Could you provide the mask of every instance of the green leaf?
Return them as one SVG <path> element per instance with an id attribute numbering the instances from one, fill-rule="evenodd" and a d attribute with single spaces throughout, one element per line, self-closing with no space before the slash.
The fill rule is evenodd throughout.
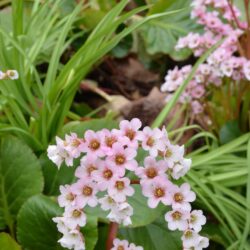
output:
<path id="1" fill-rule="evenodd" d="M 57 229 L 56 224 L 52 220 L 53 217 L 59 216 L 62 214 L 62 210 L 59 207 L 54 201 L 47 197 L 42 195 L 38 195 L 31 198 L 23 205 L 18 215 L 17 222 L 17 236 L 18 240 L 25 249 L 47 250 L 63 249 L 57 242 L 60 237 L 60 234 Z"/>
<path id="2" fill-rule="evenodd" d="M 181 238 L 181 233 L 176 232 L 172 232 L 168 230 L 167 225 L 163 217 L 161 217 L 158 219 L 153 223 L 147 226 L 143 227 L 134 228 L 132 229 L 128 228 L 120 229 L 120 234 L 126 239 L 130 242 L 132 242 L 136 244 L 137 245 L 143 246 L 144 250 L 167 250 L 165 249 L 174 250 L 178 250 L 182 249 Z"/>
<path id="3" fill-rule="evenodd" d="M 38 195 L 31 198 L 24 204 L 20 211 L 18 215 L 17 226 L 17 236 L 18 240 L 26 250 L 55 250 L 64 249 L 59 245 L 58 240 L 62 235 L 58 231 L 56 225 L 52 220 L 53 217 L 60 216 L 63 211 L 54 201 L 47 197 L 42 195 Z M 92 250 L 97 240 L 97 219 L 91 216 L 87 216 L 88 223 L 83 229 L 84 234 L 86 242 L 86 249 Z"/>
<path id="4" fill-rule="evenodd" d="M 225 144 L 237 138 L 242 134 L 239 127 L 238 121 L 227 121 L 221 129 L 219 133 L 220 140 L 222 144 Z"/>
<path id="5" fill-rule="evenodd" d="M 0 242 L 1 250 L 21 250 L 21 248 L 9 234 L 5 233 L 0 233 Z"/>
<path id="6" fill-rule="evenodd" d="M 166 208 L 165 206 L 161 205 L 154 209 L 149 208 L 147 205 L 147 200 L 141 193 L 141 189 L 139 185 L 134 185 L 133 188 L 135 189 L 135 193 L 132 197 L 128 197 L 128 203 L 133 207 L 133 211 L 134 213 L 131 219 L 132 219 L 132 225 L 129 226 L 131 227 L 140 227 L 152 223 L 155 219 L 159 217 Z M 87 207 L 86 210 L 88 213 L 96 216 L 105 222 L 109 222 L 106 218 L 108 214 L 108 212 L 103 211 L 99 206 L 95 208 L 91 208 Z"/>
<path id="7" fill-rule="evenodd" d="M 119 127 L 118 126 L 118 123 L 115 121 L 108 119 L 102 118 L 104 119 L 94 119 L 87 121 L 81 122 L 77 121 L 68 123 L 64 126 L 62 131 L 62 135 L 68 134 L 72 132 L 79 134 L 77 135 L 83 137 L 85 131 L 90 129 L 95 131 L 100 130 L 104 128 L 110 129 Z"/>
<path id="8" fill-rule="evenodd" d="M 86 249 L 88 250 L 92 250 L 94 249 L 98 239 L 98 222 L 97 217 L 90 214 L 87 214 L 87 222 L 86 226 L 81 229 L 81 233 L 82 232 L 85 239 Z"/>
<path id="9" fill-rule="evenodd" d="M 133 39 L 132 35 L 129 35 L 125 37 L 118 45 L 113 48 L 111 52 L 113 56 L 117 57 L 118 58 L 122 58 L 128 55 L 128 54 L 132 48 L 133 43 Z"/>
<path id="10" fill-rule="evenodd" d="M 45 182 L 44 189 L 44 194 L 49 195 L 59 195 L 59 187 L 60 185 L 71 184 L 75 179 L 74 173 L 76 168 L 77 164 L 74 164 L 74 167 L 68 167 L 64 164 L 58 169 L 56 165 L 50 160 L 48 158 L 46 155 L 42 155 L 40 158 L 43 173 Z"/>
<path id="11" fill-rule="evenodd" d="M 179 0 L 160 0 L 155 3 L 150 10 L 148 14 L 150 15 L 152 14 L 177 10 L 181 11 L 173 15 L 162 17 L 152 20 L 141 27 L 140 32 L 146 49 L 149 54 L 153 55 L 159 53 L 169 54 L 173 59 L 178 60 L 183 60 L 192 54 L 190 50 L 182 50 L 177 52 L 174 48 L 178 39 L 186 35 L 191 31 L 195 32 L 198 30 L 198 26 L 195 21 L 190 18 L 190 6 L 191 0 L 185 0 L 187 1 Z"/>
<path id="12" fill-rule="evenodd" d="M 17 139 L 13 137 L 6 137 L 1 140 L 0 153 L 0 223 L 2 225 L 8 225 L 9 229 L 10 229 L 12 234 L 14 234 L 13 229 L 13 224 L 16 216 L 19 210 L 22 205 L 28 198 L 41 192 L 43 187 L 43 179 L 41 170 L 40 165 L 38 160 L 29 147 L 22 142 Z"/>

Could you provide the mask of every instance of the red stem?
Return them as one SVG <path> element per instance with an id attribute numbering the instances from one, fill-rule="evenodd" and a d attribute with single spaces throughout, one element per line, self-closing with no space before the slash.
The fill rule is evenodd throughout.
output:
<path id="1" fill-rule="evenodd" d="M 131 180 L 130 183 L 133 184 L 140 184 L 140 180 Z"/>
<path id="2" fill-rule="evenodd" d="M 242 28 L 237 17 L 236 16 L 235 12 L 231 3 L 230 0 L 226 1 L 228 2 L 228 5 L 233 16 L 237 26 L 239 29 L 243 29 L 243 26 Z"/>
<path id="3" fill-rule="evenodd" d="M 113 242 L 117 235 L 118 230 L 119 226 L 120 225 L 114 222 L 112 222 L 109 224 L 109 228 L 108 237 L 106 243 L 106 250 L 110 250 L 113 246 Z"/>

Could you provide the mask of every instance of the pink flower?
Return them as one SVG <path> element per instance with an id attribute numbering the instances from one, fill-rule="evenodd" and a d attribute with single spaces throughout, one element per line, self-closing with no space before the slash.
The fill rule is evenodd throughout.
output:
<path id="1" fill-rule="evenodd" d="M 73 188 L 69 185 L 62 186 L 61 184 L 60 189 L 61 195 L 58 196 L 58 202 L 61 208 L 62 207 L 66 207 L 73 206 L 75 203 L 75 199 L 76 195 L 73 193 L 72 189 Z"/>
<path id="2" fill-rule="evenodd" d="M 160 177 L 155 177 L 152 181 L 148 182 L 143 182 L 142 185 L 142 192 L 144 196 L 148 197 L 148 205 L 150 208 L 154 208 L 158 206 L 159 202 L 161 202 L 165 205 L 170 205 L 172 202 L 172 197 L 171 193 L 173 192 L 174 187 L 172 183 L 168 180 L 166 178 Z"/>
<path id="3" fill-rule="evenodd" d="M 192 101 L 191 106 L 194 113 L 194 114 L 198 114 L 202 113 L 204 109 L 202 105 L 199 103 L 201 102 L 199 102 L 195 100 L 196 101 Z"/>
<path id="4" fill-rule="evenodd" d="M 191 209 L 190 201 L 191 202 L 193 202 L 196 198 L 196 197 L 195 193 L 190 190 L 190 185 L 187 183 L 182 184 L 182 185 L 172 192 L 172 207 L 177 210 L 180 209 L 188 211 L 192 210 Z"/>
<path id="5" fill-rule="evenodd" d="M 82 208 L 89 204 L 90 207 L 94 207 L 98 204 L 98 200 L 96 196 L 96 195 L 98 191 L 96 184 L 91 181 L 87 179 L 81 179 L 76 182 L 76 183 L 72 185 L 72 189 L 75 194 L 77 195 L 76 198 L 76 205 Z"/>
<path id="6" fill-rule="evenodd" d="M 113 150 L 112 150 L 114 143 L 118 142 L 120 140 L 119 137 L 119 131 L 115 129 L 114 129 L 111 131 L 110 131 L 107 129 L 103 129 L 102 131 L 104 135 L 102 138 L 102 148 L 106 155 L 111 155 L 113 154 Z M 128 140 L 127 140 L 126 144 L 130 141 Z"/>
<path id="7" fill-rule="evenodd" d="M 112 250 L 129 250 L 129 242 L 127 240 L 123 240 L 115 239 L 113 242 L 113 248 L 110 249 Z"/>
<path id="8" fill-rule="evenodd" d="M 97 184 L 99 190 L 102 191 L 106 190 L 110 184 L 110 183 L 113 179 L 118 177 L 118 173 L 115 169 L 115 167 L 110 165 L 105 162 L 103 162 L 99 167 L 99 169 L 98 170 L 93 172 L 92 177 L 93 175 L 93 179 Z"/>
<path id="9" fill-rule="evenodd" d="M 105 156 L 102 148 L 102 143 L 104 135 L 102 131 L 96 132 L 95 132 L 91 130 L 87 130 L 84 135 L 85 142 L 84 146 L 84 150 L 83 151 L 87 153 L 91 153 L 96 156 L 101 157 Z"/>
<path id="10" fill-rule="evenodd" d="M 164 84 L 161 87 L 161 91 L 167 91 L 169 92 L 174 91 L 181 85 L 184 80 L 184 77 L 182 73 L 178 68 L 177 65 L 173 70 L 169 70 L 166 75 Z"/>
<path id="11" fill-rule="evenodd" d="M 75 174 L 76 177 L 83 179 L 88 178 L 86 179 L 91 179 L 94 171 L 99 169 L 100 165 L 102 164 L 102 160 L 101 160 L 94 155 L 92 154 L 88 154 L 82 158 L 80 162 L 80 166 L 76 169 Z"/>
<path id="12" fill-rule="evenodd" d="M 130 181 L 128 178 L 124 177 L 125 178 L 115 178 L 111 181 L 109 186 L 108 189 L 108 194 L 117 202 L 123 202 L 126 200 L 126 196 L 131 196 L 134 194 L 134 190 L 130 185 Z"/>
<path id="13" fill-rule="evenodd" d="M 108 157 L 106 162 L 112 166 L 114 166 L 119 175 L 120 176 L 124 176 L 125 172 L 125 169 L 132 170 L 132 171 L 136 169 L 137 165 L 137 163 L 134 159 L 137 153 L 135 149 L 129 147 L 125 148 L 118 142 L 113 145 L 113 155 Z"/>
<path id="14" fill-rule="evenodd" d="M 125 136 L 125 141 L 123 142 L 127 143 L 127 139 L 129 139 L 129 143 L 127 146 L 135 148 L 139 147 L 138 146 L 138 134 L 139 130 L 142 125 L 141 121 L 137 118 L 133 118 L 131 121 L 125 120 L 121 121 L 119 126 L 121 135 Z M 121 141 L 122 143 L 122 140 Z"/>
<path id="15" fill-rule="evenodd" d="M 175 230 L 177 229 L 181 231 L 184 231 L 188 229 L 188 224 L 189 212 L 188 212 L 184 210 L 178 209 L 180 210 L 175 210 L 167 212 L 165 215 L 165 219 L 168 223 L 168 228 L 171 230 Z"/>
<path id="16" fill-rule="evenodd" d="M 198 99 L 202 97 L 203 95 L 204 97 L 205 91 L 205 90 L 203 86 L 201 85 L 197 85 L 193 90 L 192 88 L 191 94 L 193 98 L 197 98 Z"/>
<path id="17" fill-rule="evenodd" d="M 135 172 L 137 176 L 141 178 L 143 182 L 144 181 L 151 180 L 158 176 L 166 176 L 165 172 L 167 171 L 168 167 L 167 162 L 163 160 L 161 160 L 157 162 L 154 157 L 151 157 L 149 156 L 144 159 L 144 167 L 141 167 L 137 168 Z"/>
<path id="18" fill-rule="evenodd" d="M 85 226 L 86 224 L 86 216 L 84 212 L 76 206 L 72 206 L 74 207 L 67 207 L 63 215 L 66 218 L 65 223 L 69 228 L 73 230 L 74 229 L 78 226 Z"/>
<path id="19" fill-rule="evenodd" d="M 66 135 L 65 138 L 64 145 L 65 143 L 65 149 L 71 154 L 73 158 L 78 158 L 80 155 L 84 147 L 84 141 L 78 138 L 76 133 L 71 133 L 70 135 Z"/>
<path id="20" fill-rule="evenodd" d="M 139 132 L 138 138 L 142 141 L 142 147 L 145 151 L 149 151 L 149 154 L 152 156 L 156 157 L 158 154 L 158 150 L 163 151 L 165 147 L 164 147 L 165 145 L 164 140 L 166 136 L 164 132 L 161 130 L 157 128 L 152 129 L 149 127 L 144 127 L 143 131 Z"/>
<path id="21" fill-rule="evenodd" d="M 206 222 L 206 217 L 204 216 L 202 211 L 200 210 L 193 210 L 190 214 L 189 223 L 189 227 L 195 231 L 197 232 L 201 231 L 202 227 Z"/>

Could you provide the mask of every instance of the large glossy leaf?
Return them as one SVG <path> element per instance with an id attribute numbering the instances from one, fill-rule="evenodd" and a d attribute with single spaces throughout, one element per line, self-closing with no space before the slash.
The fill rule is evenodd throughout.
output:
<path id="1" fill-rule="evenodd" d="M 166 12 L 175 10 L 179 10 L 181 11 L 173 15 L 169 15 L 152 20 L 142 26 L 140 30 L 141 35 L 146 49 L 149 54 L 163 53 L 168 54 L 175 60 L 182 60 L 188 57 L 192 53 L 188 50 L 182 50 L 177 52 L 174 48 L 179 37 L 183 37 L 189 32 L 193 31 L 197 31 L 198 26 L 194 23 L 196 22 L 190 18 L 190 6 L 191 0 L 185 0 L 187 1 L 179 0 L 161 0 L 156 2 L 150 10 L 148 14 L 153 14 L 162 12 Z"/>
<path id="2" fill-rule="evenodd" d="M 46 155 L 42 155 L 40 158 L 42 169 L 44 176 L 45 183 L 44 188 L 44 193 L 47 195 L 58 195 L 59 193 L 59 187 L 60 185 L 71 184 L 75 179 L 74 173 L 77 164 L 76 163 L 74 167 L 68 167 L 64 164 L 62 165 L 60 169 L 58 169 L 56 165 L 51 161 L 50 161 Z"/>
<path id="3" fill-rule="evenodd" d="M 0 233 L 0 244 L 1 250 L 21 250 L 21 248 L 16 242 L 9 234 L 5 233 Z"/>
<path id="4" fill-rule="evenodd" d="M 59 185 L 70 184 L 75 180 L 74 175 L 75 169 L 79 164 L 79 160 L 75 160 L 74 167 L 67 167 L 63 164 L 59 170 L 58 169 L 55 164 L 50 161 L 44 154 L 40 159 L 45 180 L 45 186 L 44 190 L 45 194 L 50 195 L 59 195 Z M 67 134 L 73 132 L 77 133 L 79 137 L 83 137 L 85 131 L 89 129 L 96 130 L 94 131 L 100 130 L 104 128 L 113 129 L 111 128 L 117 127 L 117 122 L 107 119 L 94 119 L 89 121 L 81 122 L 70 122 L 64 127 L 63 131 L 60 136 L 63 137 Z"/>
<path id="5" fill-rule="evenodd" d="M 13 229 L 13 224 L 16 216 L 19 210 L 22 205 L 28 198 L 41 192 L 43 187 L 43 179 L 41 170 L 40 165 L 38 160 L 29 147 L 22 142 L 17 139 L 13 137 L 6 137 L 1 140 L 0 149 L 0 224 L 2 228 L 7 224 L 12 231 Z"/>
<path id="6" fill-rule="evenodd" d="M 18 215 L 17 226 L 17 236 L 18 240 L 25 249 L 30 250 L 55 250 L 64 249 L 57 243 L 58 239 L 62 236 L 57 230 L 56 224 L 52 220 L 53 217 L 60 216 L 63 212 L 61 208 L 54 201 L 47 197 L 42 195 L 38 195 L 33 197 L 26 202 L 23 206 Z M 97 240 L 97 222 L 96 218 L 92 217 L 88 217 L 88 222 L 86 226 L 83 230 L 85 236 L 86 244 L 86 249 L 92 250 Z"/>
<path id="7" fill-rule="evenodd" d="M 71 133 L 69 132 L 74 132 L 78 134 L 78 136 L 84 137 L 83 136 L 85 131 L 90 129 L 95 131 L 100 130 L 104 128 L 110 129 L 118 127 L 118 123 L 116 121 L 109 119 L 101 118 L 103 119 L 94 119 L 82 122 L 77 122 L 79 121 L 73 122 L 71 122 L 64 126 L 63 130 L 62 135 L 67 134 Z"/>
<path id="8" fill-rule="evenodd" d="M 167 225 L 163 217 L 161 217 L 158 219 L 153 223 L 147 226 L 130 229 L 131 228 L 124 228 L 120 229 L 120 234 L 126 239 L 131 242 L 136 243 L 134 244 L 139 245 L 143 246 L 144 250 L 178 250 L 182 249 L 181 240 L 181 234 L 178 232 L 174 232 L 170 231 L 167 229 Z"/>
<path id="9" fill-rule="evenodd" d="M 18 215 L 17 222 L 17 236 L 18 240 L 25 249 L 47 250 L 62 249 L 57 242 L 60 237 L 60 234 L 57 230 L 56 224 L 52 220 L 53 217 L 59 216 L 62 214 L 62 210 L 59 207 L 54 201 L 47 197 L 42 195 L 38 195 L 31 198 L 24 204 L 20 211 Z"/>

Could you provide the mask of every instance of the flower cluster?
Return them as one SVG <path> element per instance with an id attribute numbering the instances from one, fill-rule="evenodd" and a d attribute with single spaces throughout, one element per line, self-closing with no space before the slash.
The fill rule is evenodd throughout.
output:
<path id="1" fill-rule="evenodd" d="M 19 75 L 17 71 L 15 70 L 8 70 L 5 72 L 0 71 L 0 80 L 8 79 L 13 80 L 14 80 L 18 79 Z"/>
<path id="2" fill-rule="evenodd" d="M 93 207 L 99 205 L 104 211 L 108 211 L 107 218 L 111 221 L 126 226 L 132 224 L 133 207 L 128 203 L 128 197 L 133 196 L 134 192 L 133 183 L 141 184 L 142 193 L 147 199 L 148 206 L 153 209 L 161 203 L 173 209 L 165 215 L 170 230 L 183 230 L 183 244 L 186 248 L 199 246 L 200 248 L 205 247 L 208 240 L 198 234 L 206 220 L 200 210 L 191 210 L 191 204 L 195 199 L 195 193 L 190 190 L 190 186 L 187 182 L 179 186 L 173 182 L 185 175 L 191 166 L 191 160 L 184 158 L 184 146 L 172 145 L 164 129 L 145 127 L 141 130 L 141 121 L 135 118 L 130 121 L 125 120 L 120 122 L 119 129 L 103 130 L 96 132 L 90 130 L 86 131 L 83 138 L 78 138 L 76 134 L 66 135 L 65 139 L 56 138 L 56 144 L 48 147 L 48 156 L 59 168 L 64 161 L 67 166 L 72 166 L 75 158 L 81 157 L 80 165 L 75 172 L 77 179 L 76 183 L 59 187 L 61 193 L 58 199 L 59 205 L 65 209 L 63 216 L 53 219 L 57 224 L 58 229 L 64 236 L 58 241 L 65 247 L 72 249 L 84 249 L 84 238 L 80 231 L 80 227 L 86 226 L 86 214 L 84 210 L 86 206 Z M 138 161 L 137 156 L 139 148 L 145 151 L 147 155 L 142 165 Z M 131 181 L 127 176 L 129 170 L 139 179 Z M 130 249 L 137 249 L 130 246 Z"/>
<path id="3" fill-rule="evenodd" d="M 112 246 L 111 250 L 142 250 L 144 249 L 140 246 L 137 246 L 133 243 L 128 244 L 130 243 L 126 240 L 122 240 L 116 239 L 113 241 L 113 248 Z"/>
<path id="4" fill-rule="evenodd" d="M 222 44 L 207 58 L 206 63 L 200 65 L 195 75 L 186 88 L 179 101 L 182 103 L 189 102 L 195 115 L 203 112 L 202 98 L 206 96 L 206 89 L 209 85 L 218 86 L 222 84 L 224 78 L 230 78 L 237 82 L 241 80 L 250 80 L 250 60 L 247 59 L 240 43 L 239 39 L 244 33 L 247 28 L 247 24 L 237 19 L 240 15 L 240 11 L 226 0 L 193 0 L 192 7 L 191 17 L 196 19 L 198 24 L 202 25 L 204 28 L 204 34 L 194 33 L 190 33 L 185 37 L 180 38 L 176 46 L 176 50 L 187 48 L 193 51 L 194 55 L 198 57 L 200 56 L 219 41 L 224 38 Z M 168 71 L 164 83 L 160 89 L 169 93 L 167 100 L 171 98 L 172 94 L 183 82 L 192 69 L 191 64 L 180 69 L 176 67 L 172 70 Z M 236 56 L 237 52 L 239 52 L 240 56 Z"/>

